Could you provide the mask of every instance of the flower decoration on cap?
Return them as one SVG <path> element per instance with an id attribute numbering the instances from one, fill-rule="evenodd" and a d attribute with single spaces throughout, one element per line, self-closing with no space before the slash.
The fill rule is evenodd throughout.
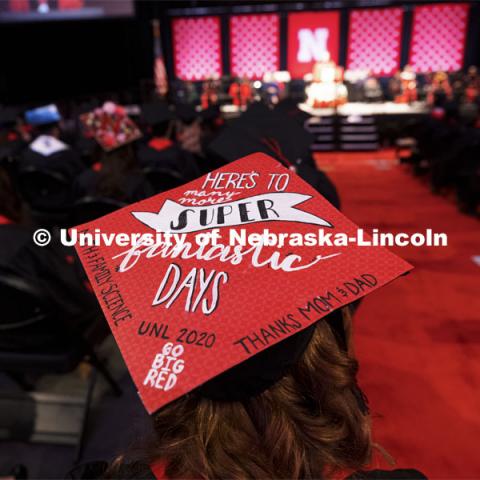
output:
<path id="1" fill-rule="evenodd" d="M 80 116 L 80 119 L 85 128 L 85 135 L 88 137 L 93 137 L 106 152 L 111 151 L 139 139 L 142 135 L 140 129 L 128 116 L 125 108 L 112 102 L 106 102 L 103 106 Z"/>

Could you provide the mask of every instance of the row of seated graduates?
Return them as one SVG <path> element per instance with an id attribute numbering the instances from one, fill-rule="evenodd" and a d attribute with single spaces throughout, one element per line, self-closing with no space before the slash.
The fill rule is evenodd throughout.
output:
<path id="1" fill-rule="evenodd" d="M 9 301 L 5 304 L 1 337 L 0 352 L 7 351 L 21 352 L 39 350 L 50 352 L 68 344 L 67 338 L 80 338 L 88 332 L 93 332 L 94 338 L 100 340 L 108 333 L 96 300 L 75 252 L 72 248 L 61 245 L 56 227 L 80 224 L 120 207 L 195 178 L 210 167 L 202 163 L 200 153 L 202 140 L 213 132 L 217 110 L 213 108 L 199 116 L 192 107 L 185 106 L 177 108 L 176 116 L 164 103 L 145 106 L 144 118 L 139 118 L 139 122 L 143 122 L 144 136 L 137 144 L 125 146 L 108 154 L 101 150 L 93 139 L 83 136 L 79 124 L 73 121 L 75 128 L 61 128 L 69 122 L 56 122 L 32 127 L 22 122 L 17 108 L 0 108 L 0 295 Z M 54 237 L 47 247 L 36 246 L 31 238 L 37 227 L 49 227 Z M 51 313 L 42 320 L 16 327 L 23 323 L 18 316 L 37 317 L 38 302 Z M 76 205 L 89 207 L 82 212 L 75 219 Z M 148 179 L 157 176 L 163 183 L 158 187 Z M 97 199 L 96 203 L 81 202 L 89 199 Z M 183 150 L 180 143 L 192 151 Z M 175 129 L 180 141 L 176 142 Z M 168 183 L 161 179 L 168 176 Z"/>
<path id="2" fill-rule="evenodd" d="M 410 156 L 401 160 L 411 165 L 415 174 L 427 178 L 433 193 L 447 195 L 454 191 L 459 210 L 470 215 L 478 215 L 478 208 L 480 204 L 480 121 L 478 97 L 474 98 L 457 93 L 453 95 L 447 95 L 445 91 L 439 90 L 434 97 L 431 113 L 417 122 L 407 127 L 403 134 L 415 138 L 415 145 Z"/>
<path id="3" fill-rule="evenodd" d="M 12 110 L 0 112 L 0 130 L 5 133 L 0 148 L 0 157 L 7 166 L 17 187 L 33 211 L 33 217 L 46 226 L 71 225 L 95 218 L 95 211 L 99 210 L 99 216 L 122 206 L 190 181 L 213 168 L 201 155 L 202 145 L 219 125 L 219 108 L 212 107 L 198 114 L 190 105 L 178 105 L 175 111 L 164 102 L 146 104 L 134 120 L 141 125 L 143 136 L 136 142 L 108 152 L 103 151 L 93 138 L 86 137 L 77 115 L 72 122 L 63 121 L 30 127 L 16 124 L 17 116 L 12 114 Z M 93 107 L 90 103 L 83 111 Z M 69 128 L 62 128 L 68 124 Z"/>

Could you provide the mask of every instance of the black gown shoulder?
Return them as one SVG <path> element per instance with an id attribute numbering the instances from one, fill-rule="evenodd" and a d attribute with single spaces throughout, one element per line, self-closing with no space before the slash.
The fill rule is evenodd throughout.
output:
<path id="1" fill-rule="evenodd" d="M 57 172 L 63 175 L 67 181 L 71 181 L 86 168 L 85 167 L 79 154 L 74 150 L 70 148 L 58 152 L 51 155 L 46 156 L 32 150 L 31 148 L 27 147 L 21 152 L 19 160 L 19 165 L 20 169 L 28 167 L 34 167 L 43 170 Z"/>

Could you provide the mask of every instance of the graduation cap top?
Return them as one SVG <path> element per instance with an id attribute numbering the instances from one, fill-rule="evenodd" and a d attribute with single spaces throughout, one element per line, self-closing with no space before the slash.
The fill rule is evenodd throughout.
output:
<path id="1" fill-rule="evenodd" d="M 138 127 L 128 116 L 125 108 L 112 102 L 106 102 L 102 106 L 80 116 L 80 120 L 85 128 L 85 134 L 94 138 L 104 150 L 108 152 L 121 147 L 141 138 L 142 134 Z"/>
<path id="2" fill-rule="evenodd" d="M 34 126 L 46 125 L 58 122 L 61 120 L 61 116 L 56 105 L 54 104 L 50 104 L 30 110 L 25 112 L 25 118 L 28 123 Z"/>
<path id="3" fill-rule="evenodd" d="M 350 237 L 356 234 L 357 227 L 293 172 L 262 153 L 256 153 L 225 166 L 187 184 L 131 205 L 77 228 L 79 232 L 143 234 L 171 233 L 184 234 L 182 243 L 127 245 L 75 246 L 147 411 L 152 413 L 166 404 L 230 371 L 272 348 L 280 362 L 287 355 L 296 355 L 309 338 L 304 333 L 324 316 L 379 288 L 411 269 L 410 265 L 384 248 L 373 246 L 309 246 L 296 244 L 283 247 L 258 244 L 253 246 L 231 245 L 229 235 L 243 227 L 246 234 L 262 233 L 267 227 L 272 234 L 343 233 Z M 216 245 L 202 245 L 198 233 L 210 233 L 216 228 L 222 237 Z M 292 345 L 288 339 L 297 338 L 301 338 Z M 238 381 L 247 381 L 238 375 Z"/>

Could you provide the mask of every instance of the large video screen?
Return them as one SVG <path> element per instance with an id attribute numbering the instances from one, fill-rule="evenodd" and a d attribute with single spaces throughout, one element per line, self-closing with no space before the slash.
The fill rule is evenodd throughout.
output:
<path id="1" fill-rule="evenodd" d="M 95 18 L 124 17 L 132 16 L 134 12 L 133 0 L 0 0 L 0 22 L 18 22 L 41 21 L 64 20 L 74 20 Z"/>

